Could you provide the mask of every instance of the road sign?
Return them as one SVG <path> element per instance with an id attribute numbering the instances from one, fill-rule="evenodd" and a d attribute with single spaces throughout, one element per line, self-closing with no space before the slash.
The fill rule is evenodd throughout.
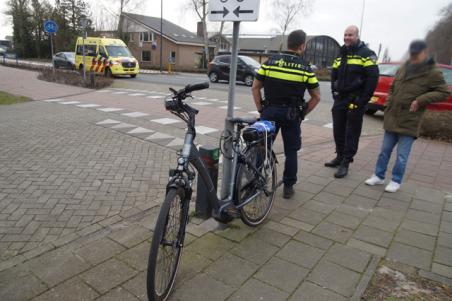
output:
<path id="1" fill-rule="evenodd" d="M 257 21 L 259 13 L 259 8 L 260 0 L 210 0 L 209 3 L 209 8 L 208 12 L 209 16 L 209 21 Z"/>
<path id="2" fill-rule="evenodd" d="M 51 34 L 54 33 L 56 33 L 58 30 L 58 26 L 55 21 L 51 20 L 46 20 L 44 23 L 44 31 Z"/>

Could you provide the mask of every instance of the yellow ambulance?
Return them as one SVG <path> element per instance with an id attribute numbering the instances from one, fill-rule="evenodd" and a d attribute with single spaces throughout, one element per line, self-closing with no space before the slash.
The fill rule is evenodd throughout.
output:
<path id="1" fill-rule="evenodd" d="M 139 65 L 137 59 L 134 58 L 124 42 L 120 39 L 97 37 L 89 37 L 85 38 L 79 37 L 77 39 L 75 51 L 75 61 L 76 69 L 82 72 L 84 65 L 86 73 L 92 71 L 98 74 L 104 74 L 108 76 L 125 75 L 130 75 L 133 79 L 139 72 Z M 85 50 L 85 59 L 83 62 L 83 45 Z"/>

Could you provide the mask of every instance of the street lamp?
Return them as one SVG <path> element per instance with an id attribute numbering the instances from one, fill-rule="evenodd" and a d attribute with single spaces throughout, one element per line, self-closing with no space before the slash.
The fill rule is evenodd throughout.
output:
<path id="1" fill-rule="evenodd" d="M 163 35 L 162 31 L 163 23 L 163 0 L 161 0 L 161 10 L 160 27 L 160 73 L 162 73 L 163 69 L 162 63 L 163 55 Z"/>
<path id="2" fill-rule="evenodd" d="M 365 0 L 363 0 L 362 10 L 361 19 L 360 30 L 359 28 L 360 33 L 360 37 L 362 37 L 362 31 L 363 21 L 365 9 Z"/>

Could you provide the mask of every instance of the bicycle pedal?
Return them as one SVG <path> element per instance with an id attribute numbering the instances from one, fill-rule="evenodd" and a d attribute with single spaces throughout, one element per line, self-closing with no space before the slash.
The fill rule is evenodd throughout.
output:
<path id="1" fill-rule="evenodd" d="M 227 214 L 231 216 L 232 217 L 236 218 L 240 217 L 240 211 L 234 207 L 230 207 L 225 210 Z"/>

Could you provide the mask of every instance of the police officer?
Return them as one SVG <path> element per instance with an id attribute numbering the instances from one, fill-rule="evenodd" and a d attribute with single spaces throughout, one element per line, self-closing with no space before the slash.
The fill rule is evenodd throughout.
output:
<path id="1" fill-rule="evenodd" d="M 305 49 L 306 33 L 300 29 L 292 32 L 288 35 L 287 44 L 288 52 L 271 56 L 261 67 L 256 75 L 252 88 L 252 93 L 257 110 L 260 112 L 262 119 L 274 121 L 276 126 L 276 134 L 281 129 L 284 146 L 285 162 L 283 177 L 284 188 L 283 193 L 283 198 L 291 198 L 294 193 L 293 186 L 297 180 L 297 152 L 301 147 L 301 131 L 300 127 L 302 119 L 317 105 L 320 100 L 319 84 L 314 74 L 309 66 L 301 57 Z M 304 100 L 304 95 L 307 88 L 311 98 L 306 104 Z M 261 89 L 264 88 L 265 101 L 263 101 Z"/>
<path id="2" fill-rule="evenodd" d="M 353 158 L 357 151 L 362 128 L 363 117 L 367 104 L 371 97 L 377 85 L 379 73 L 375 53 L 366 46 L 359 38 L 359 32 L 357 26 L 350 26 L 346 28 L 344 35 L 344 44 L 340 50 L 340 56 L 334 60 L 331 78 L 334 103 L 332 110 L 334 140 L 336 145 L 336 158 L 324 165 L 328 167 L 339 167 L 334 176 L 337 178 L 342 178 L 346 176 L 348 172 L 349 164 L 353 162 Z"/>

